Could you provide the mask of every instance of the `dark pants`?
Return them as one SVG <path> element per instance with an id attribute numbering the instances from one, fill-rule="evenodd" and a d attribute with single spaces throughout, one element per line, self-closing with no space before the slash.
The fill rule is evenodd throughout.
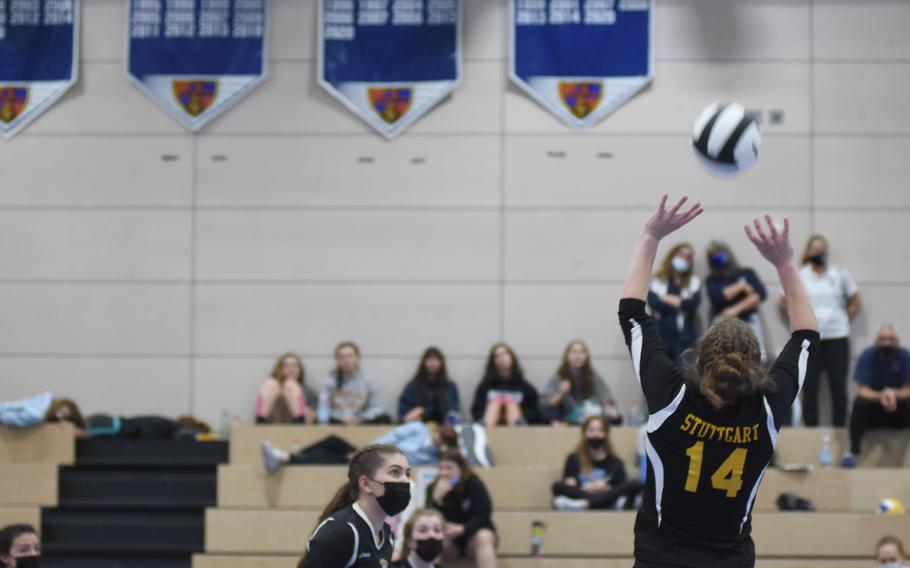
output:
<path id="1" fill-rule="evenodd" d="M 849 342 L 848 338 L 821 340 L 819 354 L 816 364 L 810 366 L 807 370 L 807 374 L 803 388 L 803 418 L 806 426 L 815 426 L 819 425 L 818 406 L 818 392 L 821 372 L 824 371 L 830 387 L 833 413 L 832 422 L 835 427 L 840 427 L 846 425 L 847 403 L 847 379 L 849 359 Z"/>
<path id="2" fill-rule="evenodd" d="M 613 508 L 620 497 L 626 496 L 624 509 L 628 510 L 632 509 L 635 498 L 643 489 L 643 484 L 638 481 L 629 481 L 611 488 L 606 492 L 593 493 L 587 492 L 578 487 L 560 481 L 554 483 L 552 489 L 554 496 L 564 496 L 573 499 L 584 499 L 588 501 L 591 509 L 608 509 Z"/>
<path id="3" fill-rule="evenodd" d="M 887 413 L 878 400 L 869 400 L 857 397 L 854 404 L 850 422 L 850 434 L 851 452 L 857 456 L 861 453 L 862 437 L 866 430 L 873 429 L 901 429 L 910 427 L 910 400 L 898 401 L 896 412 Z"/>
<path id="4" fill-rule="evenodd" d="M 305 448 L 290 454 L 290 463 L 296 465 L 341 464 L 347 464 L 350 460 L 350 456 L 357 451 L 355 447 L 342 438 L 334 435 L 331 435 Z"/>

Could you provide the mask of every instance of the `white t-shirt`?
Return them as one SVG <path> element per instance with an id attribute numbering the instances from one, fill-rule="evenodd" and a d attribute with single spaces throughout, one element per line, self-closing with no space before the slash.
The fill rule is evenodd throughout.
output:
<path id="1" fill-rule="evenodd" d="M 829 266 L 823 274 L 819 275 L 814 272 L 811 265 L 807 264 L 798 271 L 807 289 L 818 323 L 821 340 L 844 338 L 849 336 L 849 319 L 847 311 L 846 300 L 858 292 L 858 287 L 849 273 L 845 268 L 838 266 Z"/>

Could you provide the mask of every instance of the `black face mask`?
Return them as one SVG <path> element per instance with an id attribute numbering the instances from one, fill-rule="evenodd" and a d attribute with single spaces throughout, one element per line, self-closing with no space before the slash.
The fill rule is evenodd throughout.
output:
<path id="1" fill-rule="evenodd" d="M 419 558 L 425 562 L 431 562 L 438 558 L 443 553 L 443 541 L 439 539 L 429 539 L 425 540 L 417 540 L 415 552 Z"/>
<path id="2" fill-rule="evenodd" d="M 586 438 L 586 443 L 590 449 L 597 450 L 602 449 L 606 447 L 606 439 L 602 438 Z"/>
<path id="3" fill-rule="evenodd" d="M 40 556 L 26 556 L 22 557 L 15 557 L 17 568 L 40 568 Z"/>
<path id="4" fill-rule="evenodd" d="M 883 346 L 878 348 L 878 352 L 882 358 L 889 359 L 895 355 L 897 351 L 897 346 Z"/>
<path id="5" fill-rule="evenodd" d="M 808 257 L 809 262 L 815 266 L 824 266 L 827 261 L 827 254 L 821 253 Z"/>
<path id="6" fill-rule="evenodd" d="M 385 491 L 384 495 L 376 497 L 378 503 L 385 513 L 390 517 L 394 517 L 406 509 L 410 502 L 411 497 L 410 492 L 410 483 L 406 482 L 386 482 L 381 484 L 385 487 Z M 376 483 L 381 482 L 370 480 Z"/>

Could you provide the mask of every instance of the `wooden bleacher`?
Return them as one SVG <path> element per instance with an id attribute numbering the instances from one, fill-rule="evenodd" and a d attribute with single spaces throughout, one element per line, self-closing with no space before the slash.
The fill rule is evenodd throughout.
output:
<path id="1" fill-rule="evenodd" d="M 40 528 L 42 507 L 55 507 L 58 500 L 58 466 L 72 464 L 75 460 L 75 430 L 70 424 L 46 424 L 36 428 L 18 429 L 0 427 L 0 527 L 11 524 L 26 523 Z"/>
<path id="2" fill-rule="evenodd" d="M 873 433 L 857 470 L 818 469 L 806 474 L 769 469 L 755 502 L 754 533 L 761 568 L 849 568 L 867 566 L 876 542 L 884 534 L 910 535 L 910 516 L 883 516 L 873 513 L 876 503 L 889 496 L 910 504 L 910 477 L 907 473 L 906 441 L 899 436 L 887 440 Z M 206 554 L 194 556 L 193 568 L 213 568 L 227 563 L 238 568 L 293 568 L 307 537 L 328 497 L 344 480 L 344 466 L 285 467 L 277 476 L 267 476 L 262 465 L 260 442 L 269 438 L 277 447 L 306 446 L 334 433 L 360 447 L 389 431 L 389 427 L 349 427 L 245 426 L 232 430 L 231 464 L 219 467 L 218 507 L 206 512 Z M 577 444 L 579 434 L 576 428 L 495 429 L 488 433 L 497 466 L 478 472 L 493 494 L 500 545 L 501 566 L 508 568 L 578 568 L 627 567 L 631 564 L 633 512 L 558 513 L 550 510 L 550 485 L 560 476 L 565 455 Z M 785 429 L 781 434 L 777 462 L 817 464 L 821 446 L 821 429 Z M 631 475 L 635 475 L 637 430 L 617 427 L 610 432 L 616 453 L 624 460 Z M 812 500 L 819 509 L 814 513 L 777 513 L 776 498 L 786 490 Z M 528 559 L 531 522 L 537 520 L 547 523 L 544 560 Z M 844 430 L 833 430 L 833 454 L 839 457 L 845 438 Z"/>

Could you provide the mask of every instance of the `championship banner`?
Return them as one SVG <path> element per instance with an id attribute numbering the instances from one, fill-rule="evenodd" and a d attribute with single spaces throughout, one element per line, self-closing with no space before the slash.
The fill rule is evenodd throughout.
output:
<path id="1" fill-rule="evenodd" d="M 78 0 L 0 0 L 0 134 L 6 139 L 10 138 L 60 98 L 77 81 L 78 41 Z"/>
<path id="2" fill-rule="evenodd" d="M 651 80 L 653 67 L 653 50 L 651 42 L 653 25 L 653 0 L 510 0 L 510 78 L 539 103 L 575 129 L 582 130 L 594 125 L 632 97 Z"/>
<path id="3" fill-rule="evenodd" d="M 265 38 L 267 25 L 266 0 L 129 0 L 127 29 L 128 37 L 127 73 L 131 81 L 151 99 L 191 130 L 198 130 L 242 99 L 266 78 Z"/>
<path id="4" fill-rule="evenodd" d="M 461 76 L 461 33 L 462 9 L 460 0 L 319 0 L 319 82 L 328 92 L 387 138 L 394 138 L 437 104 L 459 84 Z"/>

